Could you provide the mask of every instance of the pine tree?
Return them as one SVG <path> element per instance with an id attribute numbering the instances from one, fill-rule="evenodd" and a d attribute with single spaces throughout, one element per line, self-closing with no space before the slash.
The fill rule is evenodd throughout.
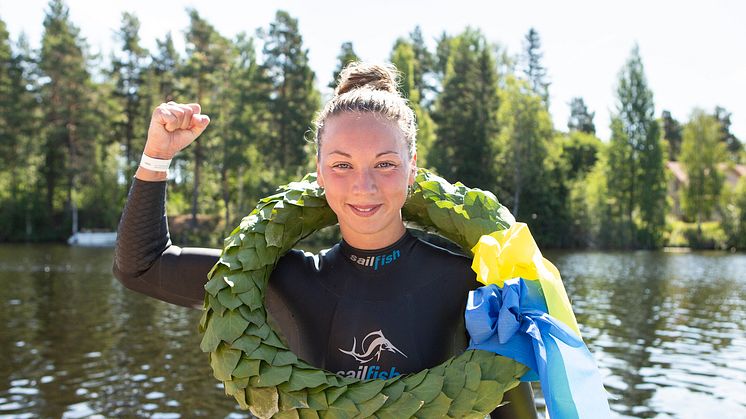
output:
<path id="1" fill-rule="evenodd" d="M 335 70 L 334 70 L 332 79 L 328 85 L 332 89 L 336 88 L 340 73 L 349 63 L 358 61 L 360 60 L 359 56 L 355 53 L 352 42 L 344 42 L 341 46 L 340 52 L 337 57 L 338 64 Z"/>
<path id="2" fill-rule="evenodd" d="M 150 104 L 158 104 L 163 102 L 176 101 L 179 89 L 177 84 L 178 74 L 181 70 L 181 59 L 174 45 L 170 31 L 163 40 L 156 40 L 158 53 L 151 56 L 151 63 L 149 75 L 150 80 L 155 83 L 155 87 L 150 89 L 152 94 L 155 94 Z"/>
<path id="3" fill-rule="evenodd" d="M 68 7 L 60 0 L 50 0 L 44 20 L 44 29 L 39 67 L 47 81 L 42 87 L 42 96 L 45 103 L 43 122 L 45 126 L 43 150 L 45 161 L 42 167 L 46 191 L 47 215 L 51 217 L 57 213 L 60 201 L 64 202 L 66 212 L 72 219 L 73 231 L 77 231 L 77 214 L 78 204 L 77 194 L 79 179 L 89 179 L 84 170 L 91 167 L 81 163 L 93 160 L 91 153 L 95 150 L 95 133 L 91 131 L 96 125 L 87 123 L 86 119 L 96 115 L 94 111 L 86 108 L 91 104 L 91 94 L 94 90 L 90 79 L 84 41 L 80 38 L 79 29 L 70 21 Z M 58 228 L 67 224 L 49 218 L 50 228 Z M 59 195 L 61 189 L 65 194 Z"/>
<path id="4" fill-rule="evenodd" d="M 132 176 L 137 165 L 139 156 L 134 156 L 135 150 L 142 150 L 147 133 L 147 119 L 143 118 L 151 107 L 151 103 L 145 95 L 144 87 L 147 64 L 144 60 L 148 56 L 148 51 L 140 45 L 139 31 L 140 27 L 139 19 L 133 14 L 126 12 L 122 14 L 122 21 L 120 29 L 116 36 L 121 45 L 122 54 L 112 57 L 111 81 L 115 84 L 115 96 L 123 110 L 122 115 L 123 119 L 120 123 L 121 137 L 124 148 L 126 191 L 128 191 Z"/>
<path id="5" fill-rule="evenodd" d="M 35 205 L 38 201 L 38 192 L 36 187 L 39 162 L 39 149 L 36 135 L 39 128 L 38 117 L 39 108 L 35 81 L 33 75 L 32 53 L 24 36 L 20 36 L 14 49 L 4 21 L 0 20 L 0 183 L 9 186 L 0 190 L 0 241 L 26 239 L 31 239 L 33 232 L 33 218 L 39 213 Z"/>
<path id="6" fill-rule="evenodd" d="M 412 75 L 411 75 L 414 88 L 418 91 L 419 103 L 427 107 L 433 102 L 435 92 L 432 80 L 434 75 L 435 67 L 435 59 L 432 53 L 428 49 L 423 36 L 420 26 L 418 24 L 409 35 L 408 42 L 411 46 L 414 56 Z"/>
<path id="7" fill-rule="evenodd" d="M 589 112 L 589 111 L 582 97 L 574 97 L 570 103 L 570 117 L 568 121 L 568 129 L 571 131 L 578 131 L 591 134 L 595 134 L 595 127 L 593 120 L 596 112 Z"/>
<path id="8" fill-rule="evenodd" d="M 608 175 L 609 191 L 613 199 L 617 200 L 624 209 L 623 217 L 619 220 L 627 227 L 629 233 L 619 245 L 626 246 L 653 248 L 661 245 L 662 235 L 665 224 L 666 202 L 666 190 L 663 154 L 658 123 L 654 117 L 654 106 L 652 93 L 648 87 L 638 47 L 634 46 L 630 57 L 620 72 L 617 90 L 618 103 L 617 112 L 613 118 Z"/>
<path id="9" fill-rule="evenodd" d="M 193 153 L 193 179 L 191 221 L 192 226 L 196 226 L 200 199 L 211 201 L 208 195 L 201 192 L 202 171 L 205 160 L 212 152 L 220 132 L 224 127 L 222 120 L 222 93 L 228 87 L 225 79 L 228 77 L 232 49 L 229 41 L 221 35 L 217 31 L 212 25 L 200 16 L 196 10 L 192 9 L 188 11 L 190 19 L 190 24 L 187 34 L 187 59 L 182 72 L 190 96 L 189 101 L 199 102 L 203 110 L 211 116 L 211 126 L 210 131 L 205 133 L 190 147 Z"/>
<path id="10" fill-rule="evenodd" d="M 549 95 L 548 88 L 550 84 L 547 80 L 547 71 L 541 62 L 543 55 L 541 51 L 541 43 L 539 34 L 534 28 L 530 28 L 524 39 L 524 51 L 523 56 L 524 68 L 524 72 L 526 79 L 529 83 L 532 90 L 541 97 L 547 109 L 549 108 Z"/>
<path id="11" fill-rule="evenodd" d="M 725 109 L 719 106 L 715 107 L 714 117 L 719 121 L 720 127 L 720 135 L 721 141 L 725 144 L 728 158 L 731 161 L 735 163 L 741 163 L 741 154 L 744 149 L 743 145 L 737 137 L 730 131 L 731 123 L 731 112 L 729 112 Z"/>
<path id="12" fill-rule="evenodd" d="M 681 151 L 682 133 L 682 125 L 673 117 L 669 111 L 663 110 L 661 118 L 661 123 L 663 130 L 663 138 L 668 144 L 668 159 L 674 161 L 678 160 Z"/>
<path id="13" fill-rule="evenodd" d="M 421 167 L 428 167 L 428 153 L 435 136 L 433 123 L 428 111 L 420 105 L 420 93 L 415 86 L 413 74 L 415 70 L 416 57 L 413 46 L 406 40 L 400 38 L 395 45 L 391 55 L 390 60 L 400 72 L 401 77 L 399 85 L 399 90 L 402 96 L 409 100 L 409 105 L 413 108 L 418 126 L 417 137 L 417 164 Z"/>
<path id="14" fill-rule="evenodd" d="M 269 158 L 277 167 L 294 172 L 300 167 L 304 171 L 308 166 L 310 152 L 304 137 L 309 130 L 313 116 L 320 106 L 320 96 L 315 87 L 315 75 L 308 62 L 308 50 L 303 47 L 303 41 L 298 29 L 298 21 L 284 11 L 278 11 L 264 38 L 263 54 L 265 58 L 263 67 L 273 84 L 273 91 L 271 97 L 271 112 L 273 116 L 273 125 L 271 130 L 274 134 L 270 144 L 266 144 L 264 151 Z"/>
<path id="15" fill-rule="evenodd" d="M 707 114 L 700 109 L 695 109 L 684 129 L 680 160 L 687 174 L 688 182 L 682 191 L 682 207 L 686 215 L 691 219 L 696 220 L 698 232 L 701 239 L 701 223 L 709 218 L 719 199 L 723 184 L 723 177 L 716 166 L 725 158 L 726 146 L 721 140 L 720 122 L 713 116 Z"/>
<path id="16" fill-rule="evenodd" d="M 484 37 L 479 31 L 469 28 L 465 32 L 453 39 L 443 84 L 443 91 L 438 97 L 433 115 L 436 125 L 436 139 L 428 156 L 429 164 L 444 177 L 462 182 L 470 186 L 493 190 L 496 185 L 495 164 L 494 159 L 498 130 L 496 114 L 499 102 L 497 86 L 497 76 L 491 51 Z"/>

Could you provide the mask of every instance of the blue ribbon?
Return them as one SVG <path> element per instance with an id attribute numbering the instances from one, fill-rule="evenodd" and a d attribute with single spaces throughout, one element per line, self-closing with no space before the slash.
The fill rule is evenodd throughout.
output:
<path id="1" fill-rule="evenodd" d="M 513 359 L 529 367 L 529 371 L 522 377 L 521 381 L 540 381 L 549 415 L 552 419 L 579 418 L 611 418 L 610 411 L 606 394 L 599 371 L 592 356 L 580 337 L 565 324 L 548 314 L 543 291 L 538 281 L 528 281 L 521 278 L 515 278 L 504 282 L 503 289 L 493 285 L 484 286 L 470 292 L 466 310 L 466 326 L 471 338 L 469 349 L 478 349 L 493 352 Z"/>

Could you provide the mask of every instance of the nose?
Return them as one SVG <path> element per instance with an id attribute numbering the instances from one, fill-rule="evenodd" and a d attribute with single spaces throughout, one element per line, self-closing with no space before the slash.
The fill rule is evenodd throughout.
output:
<path id="1" fill-rule="evenodd" d="M 356 174 L 355 181 L 353 185 L 353 193 L 365 195 L 366 194 L 371 194 L 376 192 L 377 188 L 375 176 L 372 170 L 368 169 L 362 169 Z"/>

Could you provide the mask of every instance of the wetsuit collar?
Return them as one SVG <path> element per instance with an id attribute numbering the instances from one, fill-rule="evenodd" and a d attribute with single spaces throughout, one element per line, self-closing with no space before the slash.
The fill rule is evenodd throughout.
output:
<path id="1" fill-rule="evenodd" d="M 341 253 L 347 260 L 358 268 L 372 273 L 384 269 L 389 266 L 394 266 L 409 247 L 409 242 L 416 239 L 409 231 L 405 231 L 401 238 L 392 244 L 384 248 L 371 250 L 358 249 L 352 246 L 343 239 L 340 244 Z"/>

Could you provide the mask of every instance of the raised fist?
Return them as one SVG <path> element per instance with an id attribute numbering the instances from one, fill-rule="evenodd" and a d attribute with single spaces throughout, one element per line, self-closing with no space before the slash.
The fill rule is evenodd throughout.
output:
<path id="1" fill-rule="evenodd" d="M 170 159 L 181 150 L 193 142 L 205 129 L 210 121 L 209 116 L 201 114 L 201 107 L 198 103 L 184 104 L 170 102 L 162 104 L 155 108 L 150 123 L 144 152 L 147 156 L 159 159 Z"/>

